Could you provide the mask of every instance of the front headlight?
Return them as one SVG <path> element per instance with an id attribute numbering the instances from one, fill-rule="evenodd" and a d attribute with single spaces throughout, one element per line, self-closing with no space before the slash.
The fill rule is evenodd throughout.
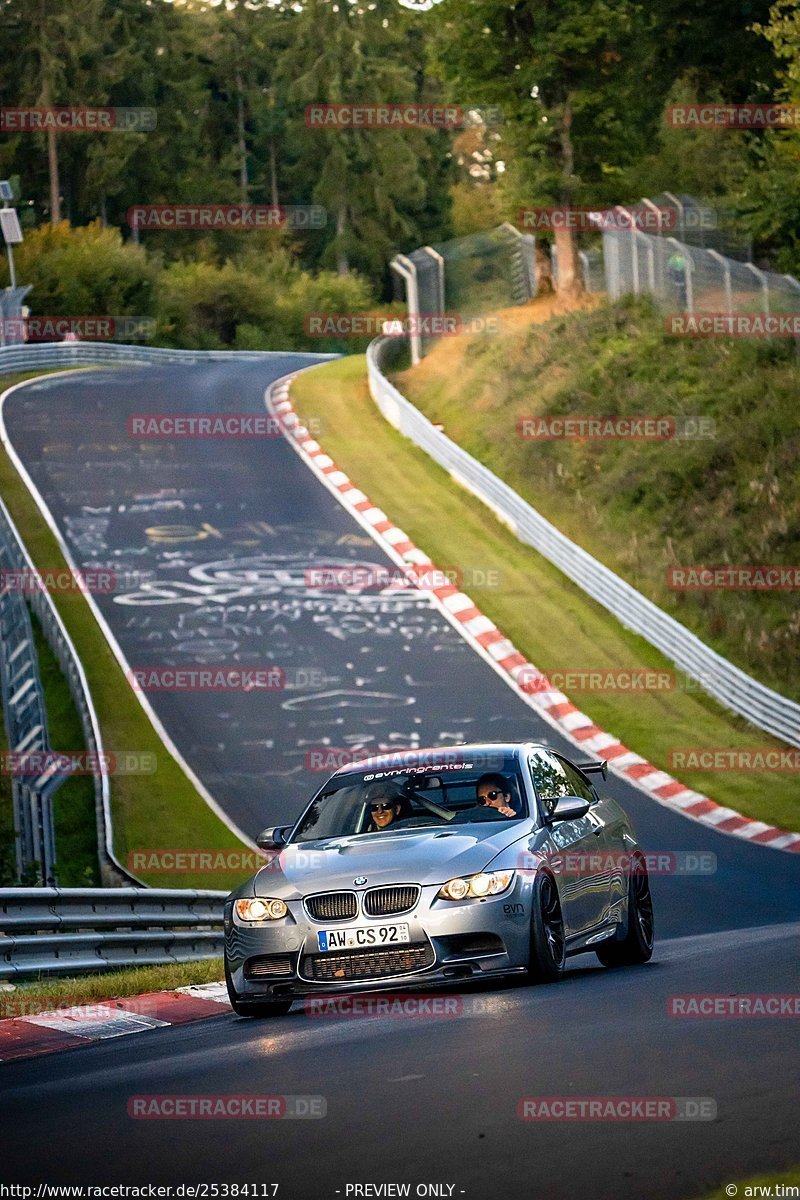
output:
<path id="1" fill-rule="evenodd" d="M 250 899 L 236 900 L 235 905 L 236 916 L 242 921 L 249 922 L 262 922 L 272 920 L 279 920 L 287 915 L 288 910 L 284 901 L 276 898 L 254 898 Z"/>
<path id="2" fill-rule="evenodd" d="M 444 885 L 437 894 L 437 898 L 454 901 L 458 901 L 468 898 L 479 898 L 497 895 L 507 890 L 513 881 L 515 873 L 513 870 L 477 874 L 473 876 L 453 879 Z"/>

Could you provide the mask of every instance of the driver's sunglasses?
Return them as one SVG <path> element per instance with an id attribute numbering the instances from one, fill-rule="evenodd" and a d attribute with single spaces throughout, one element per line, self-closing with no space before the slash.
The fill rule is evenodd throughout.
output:
<path id="1" fill-rule="evenodd" d="M 389 802 L 384 802 L 380 803 L 370 804 L 370 810 L 373 812 L 390 810 L 394 807 L 393 803 Z"/>
<path id="2" fill-rule="evenodd" d="M 488 800 L 494 800 L 504 794 L 499 790 L 495 789 L 490 791 L 479 797 L 480 802 L 484 803 Z"/>

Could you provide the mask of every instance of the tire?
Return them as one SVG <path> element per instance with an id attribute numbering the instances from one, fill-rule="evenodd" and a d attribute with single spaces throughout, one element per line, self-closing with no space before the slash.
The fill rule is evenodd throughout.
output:
<path id="1" fill-rule="evenodd" d="M 225 964 L 225 981 L 231 1006 L 235 1014 L 242 1017 L 263 1018 L 287 1015 L 291 1008 L 292 1000 L 266 1000 L 247 1002 L 240 999 L 234 988 L 226 959 Z"/>
<path id="2" fill-rule="evenodd" d="M 628 926 L 624 940 L 607 942 L 596 950 L 597 957 L 604 966 L 611 967 L 638 965 L 645 963 L 652 957 L 654 942 L 654 926 L 653 907 L 645 861 L 637 855 L 636 868 L 629 877 L 628 892 Z"/>
<path id="3" fill-rule="evenodd" d="M 528 978 L 531 983 L 550 983 L 558 981 L 564 974 L 566 962 L 565 932 L 562 911 L 556 883 L 551 875 L 543 873 L 537 876 L 532 893 L 532 911 Z"/>

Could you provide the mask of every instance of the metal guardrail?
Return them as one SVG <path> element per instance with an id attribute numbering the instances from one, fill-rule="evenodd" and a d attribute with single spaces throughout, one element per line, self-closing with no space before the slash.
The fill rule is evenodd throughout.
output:
<path id="1" fill-rule="evenodd" d="M 48 591 L 40 584 L 34 564 L 4 504 L 0 501 L 0 552 L 4 568 L 25 573 L 27 599 L 61 668 L 80 719 L 87 750 L 98 756 L 103 752 L 102 736 L 84 670 L 71 639 Z M 3 679 L 3 697 L 9 743 L 11 750 L 27 752 L 50 749 L 47 739 L 44 701 L 35 660 L 30 623 L 22 594 L 4 592 L 0 603 L 15 602 L 19 638 L 13 646 L 4 643 L 0 659 L 0 673 Z M 52 829 L 52 793 L 65 776 L 49 775 L 39 781 L 14 780 L 15 810 L 18 836 L 18 869 L 38 862 L 43 881 L 52 883 L 52 867 L 56 860 Z M 110 885 L 139 882 L 114 855 L 108 775 L 97 771 L 94 777 L 98 854 L 103 882 Z M 13 682 L 15 691 L 27 684 L 26 723 L 21 725 L 13 710 L 13 692 L 6 695 L 7 682 Z M 24 642 L 34 663 L 27 662 L 24 684 L 15 658 L 4 670 L 4 659 L 18 653 L 22 659 Z M 41 732 L 31 733 L 41 723 Z M 39 715 L 33 720 L 34 706 Z"/>
<path id="2" fill-rule="evenodd" d="M 221 956 L 223 944 L 222 916 L 225 891 L 134 888 L 102 889 L 36 888 L 0 889 L 0 978 L 14 978 L 41 973 L 58 974 L 103 970 L 114 967 L 186 962 Z"/>
<path id="3" fill-rule="evenodd" d="M 384 352 L 393 345 L 393 339 L 378 338 L 369 345 L 367 356 L 370 389 L 376 404 L 387 421 L 417 445 L 495 512 L 520 540 L 536 549 L 578 586 L 620 620 L 624 626 L 641 635 L 722 704 L 754 725 L 794 746 L 800 746 L 800 705 L 768 688 L 707 646 L 702 640 L 568 538 L 492 472 L 436 428 L 386 378 L 381 370 Z"/>
<path id="4" fill-rule="evenodd" d="M 256 362 L 288 356 L 285 352 L 271 351 L 232 351 L 224 350 L 196 351 L 111 343 L 79 342 L 29 344 L 0 347 L 0 373 L 11 373 L 41 368 L 100 365 L 139 364 L 143 365 L 186 364 L 231 360 Z M 334 354 L 301 351 L 304 357 L 326 360 L 340 357 Z"/>
<path id="5" fill-rule="evenodd" d="M 30 615 L 23 593 L 12 587 L 5 572 L 19 572 L 23 559 L 20 542 L 5 506 L 0 499 L 0 569 L 5 577 L 0 577 L 0 690 L 6 734 L 9 751 L 31 753 L 50 750 L 44 696 L 39 673 Z M 55 851 L 52 806 L 52 795 L 65 777 L 52 774 L 45 780 L 11 776 L 16 871 L 18 880 L 40 878 L 43 882 L 54 883 Z"/>

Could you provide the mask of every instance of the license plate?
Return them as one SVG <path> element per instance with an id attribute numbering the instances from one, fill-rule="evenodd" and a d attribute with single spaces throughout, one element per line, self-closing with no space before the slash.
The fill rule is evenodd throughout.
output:
<path id="1" fill-rule="evenodd" d="M 357 948 L 377 948 L 409 942 L 409 925 L 401 923 L 366 927 L 351 927 L 317 932 L 319 950 L 324 952 L 328 951 Z"/>

